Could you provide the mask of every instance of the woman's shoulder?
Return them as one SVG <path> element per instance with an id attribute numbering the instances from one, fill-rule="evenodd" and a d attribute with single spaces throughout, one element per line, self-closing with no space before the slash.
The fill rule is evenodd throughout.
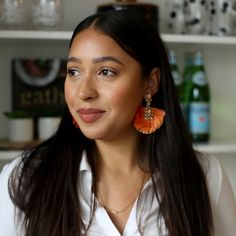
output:
<path id="1" fill-rule="evenodd" d="M 231 184 L 229 180 L 226 172 L 224 168 L 219 160 L 215 155 L 207 153 L 201 152 L 203 153 L 198 153 L 198 157 L 206 177 L 209 192 L 212 198 L 216 204 L 221 200 L 222 194 L 226 194 L 234 196 L 233 190 Z"/>
<path id="2" fill-rule="evenodd" d="M 21 157 L 18 157 L 16 158 L 10 162 L 3 166 L 3 167 L 0 173 L 0 183 L 1 187 L 0 189 L 2 189 L 3 185 L 8 184 L 8 181 L 10 176 L 12 172 L 20 163 L 22 159 Z"/>
<path id="3" fill-rule="evenodd" d="M 203 169 L 205 173 L 210 197 L 211 201 L 213 218 L 214 224 L 214 232 L 215 230 L 214 236 L 220 236 L 225 235 L 230 236 L 234 236 L 236 231 L 236 205 L 234 193 L 231 185 L 227 175 L 223 167 L 217 157 L 211 154 L 202 153 L 198 155 L 198 156 Z"/>
<path id="4" fill-rule="evenodd" d="M 10 236 L 17 235 L 17 232 L 14 221 L 15 217 L 15 207 L 10 197 L 9 190 L 9 179 L 14 168 L 21 162 L 21 158 L 19 157 L 4 166 L 0 174 L 0 235 L 8 235 Z"/>
<path id="5" fill-rule="evenodd" d="M 2 169 L 0 173 L 0 199 L 7 194 L 8 196 L 8 185 L 9 179 L 13 171 L 21 162 L 21 157 L 18 157 L 9 163 L 5 165 Z M 0 201 L 1 206 L 2 205 L 2 201 Z"/>
<path id="6" fill-rule="evenodd" d="M 202 152 L 197 154 L 199 160 L 205 174 L 209 191 L 210 195 L 212 195 L 214 201 L 217 202 L 219 198 L 219 195 L 221 191 L 221 189 L 223 178 L 226 178 L 225 174 L 224 176 L 223 168 L 221 164 L 215 155 L 207 153 Z"/>
<path id="7" fill-rule="evenodd" d="M 22 159 L 22 157 L 20 156 L 16 158 L 10 162 L 4 165 L 0 173 L 0 183 L 1 185 L 7 182 L 8 182 L 8 180 L 13 170 L 21 163 Z"/>

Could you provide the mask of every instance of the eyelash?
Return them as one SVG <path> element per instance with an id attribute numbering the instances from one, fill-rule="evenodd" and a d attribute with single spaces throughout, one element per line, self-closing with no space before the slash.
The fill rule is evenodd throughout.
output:
<path id="1" fill-rule="evenodd" d="M 113 77 L 117 75 L 117 72 L 115 70 L 106 68 L 103 68 L 99 70 L 97 74 L 97 76 L 108 77 Z M 74 68 L 68 68 L 67 71 L 67 75 L 72 78 L 76 78 L 80 76 L 81 74 L 79 70 Z"/>
<path id="2" fill-rule="evenodd" d="M 113 76 L 117 75 L 117 72 L 111 69 L 106 68 L 102 68 L 98 73 L 98 75 L 109 77 L 113 77 Z"/>
<path id="3" fill-rule="evenodd" d="M 67 74 L 71 77 L 76 77 L 80 75 L 80 72 L 76 69 L 67 69 Z"/>

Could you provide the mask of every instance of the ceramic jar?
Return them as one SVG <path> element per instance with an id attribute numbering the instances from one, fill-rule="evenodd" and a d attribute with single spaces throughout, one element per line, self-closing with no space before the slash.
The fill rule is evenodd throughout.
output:
<path id="1" fill-rule="evenodd" d="M 59 117 L 39 117 L 38 120 L 38 139 L 40 140 L 44 140 L 50 138 L 56 131 L 60 122 L 61 118 Z"/>
<path id="2" fill-rule="evenodd" d="M 33 26 L 35 29 L 46 30 L 55 29 L 59 28 L 60 24 L 61 24 L 63 15 L 63 11 L 62 0 L 32 0 L 32 6 L 31 4 L 32 14 L 32 22 Z"/>
<path id="3" fill-rule="evenodd" d="M 27 5 L 26 0 L 1 0 L 0 5 L 0 19 L 1 27 L 8 29 L 23 29 L 26 27 L 25 25 L 27 21 Z"/>

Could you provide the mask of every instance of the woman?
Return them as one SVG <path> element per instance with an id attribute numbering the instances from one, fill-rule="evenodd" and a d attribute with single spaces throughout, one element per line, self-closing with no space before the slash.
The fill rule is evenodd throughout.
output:
<path id="1" fill-rule="evenodd" d="M 0 213 L 0 235 L 52 236 L 83 235 L 128 235 L 140 235 L 151 236 L 155 235 L 186 236 L 233 235 L 236 229 L 233 222 L 236 216 L 234 199 L 226 177 L 217 160 L 213 157 L 209 158 L 193 150 L 177 98 L 165 47 L 156 30 L 147 25 L 144 19 L 123 11 L 90 16 L 77 26 L 71 40 L 67 66 L 67 76 L 65 82 L 65 97 L 67 106 L 65 114 L 55 135 L 51 138 L 25 154 L 22 160 L 16 160 L 4 169 L 1 175 L 1 207 L 5 213 Z M 225 203 L 231 207 L 231 213 L 220 215 Z M 222 191 L 221 180 L 225 181 L 224 187 L 230 191 L 226 197 Z M 212 179 L 216 180 L 213 187 Z M 14 222 L 14 212 L 16 217 Z"/>

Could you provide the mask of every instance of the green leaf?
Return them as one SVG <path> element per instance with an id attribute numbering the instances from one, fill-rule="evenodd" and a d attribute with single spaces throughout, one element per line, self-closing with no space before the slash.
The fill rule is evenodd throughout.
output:
<path id="1" fill-rule="evenodd" d="M 11 112 L 4 112 L 4 114 L 7 118 L 11 119 L 18 118 L 28 118 L 32 117 L 32 114 L 29 113 L 24 111 L 13 111 Z"/>

